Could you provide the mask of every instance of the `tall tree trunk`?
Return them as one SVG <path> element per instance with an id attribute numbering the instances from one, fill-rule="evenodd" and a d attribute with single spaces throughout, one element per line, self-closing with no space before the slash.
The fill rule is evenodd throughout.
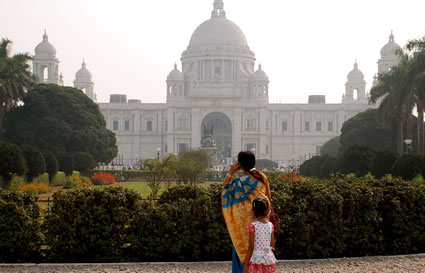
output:
<path id="1" fill-rule="evenodd" d="M 397 154 L 398 152 L 401 156 L 403 153 L 403 140 L 404 142 L 403 135 L 403 124 L 402 119 L 398 119 L 400 120 L 397 120 L 396 141 Z"/>
<path id="2" fill-rule="evenodd" d="M 417 125 L 418 127 L 418 154 L 423 154 L 424 152 L 424 108 L 422 103 L 417 103 L 418 119 Z"/>
<path id="3" fill-rule="evenodd" d="M 4 112 L 3 107 L 0 103 L 0 141 L 3 137 L 3 126 Z"/>

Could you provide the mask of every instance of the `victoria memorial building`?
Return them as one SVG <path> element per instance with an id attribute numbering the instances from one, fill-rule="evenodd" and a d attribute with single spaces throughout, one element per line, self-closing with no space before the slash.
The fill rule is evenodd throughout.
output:
<path id="1" fill-rule="evenodd" d="M 99 108 L 105 119 L 108 128 L 117 135 L 118 155 L 114 162 L 125 165 L 134 165 L 139 159 L 162 157 L 169 153 L 181 153 L 189 149 L 208 148 L 214 147 L 219 162 L 228 163 L 235 158 L 240 150 L 252 150 L 258 159 L 268 159 L 278 162 L 280 166 L 295 166 L 317 153 L 325 142 L 338 135 L 344 122 L 358 113 L 369 108 L 364 76 L 355 62 L 353 68 L 348 74 L 343 97 L 341 103 L 333 104 L 326 103 L 325 95 L 309 95 L 307 104 L 269 104 L 269 78 L 260 65 L 256 65 L 255 54 L 250 48 L 243 32 L 236 24 L 227 18 L 222 0 L 215 0 L 210 18 L 198 26 L 193 33 L 186 49 L 181 56 L 181 71 L 176 63 L 166 79 L 166 103 L 144 103 L 136 99 L 129 99 L 123 94 L 111 94 L 109 103 L 99 103 Z M 58 75 L 58 61 L 54 47 L 49 42 L 45 33 L 42 42 L 36 47 L 33 62 L 33 72 L 42 81 L 49 83 L 63 84 L 62 75 Z M 394 37 L 391 32 L 388 43 L 380 50 L 381 57 L 378 61 L 378 73 L 384 72 L 399 62 L 395 52 L 399 47 L 394 41 Z M 91 74 L 83 60 L 82 68 L 75 75 L 74 86 L 82 90 L 92 99 L 96 101 Z"/>

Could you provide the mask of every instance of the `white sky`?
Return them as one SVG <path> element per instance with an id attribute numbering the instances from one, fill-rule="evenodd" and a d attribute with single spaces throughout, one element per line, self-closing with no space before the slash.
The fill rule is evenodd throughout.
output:
<path id="1" fill-rule="evenodd" d="M 210 18 L 213 0 L 13 0 L 0 0 L 0 37 L 7 37 L 13 41 L 13 53 L 26 52 L 33 54 L 37 44 L 42 41 L 43 32 L 46 28 L 50 42 L 55 46 L 60 63 L 59 70 L 63 73 L 65 85 L 71 85 L 84 57 L 88 68 L 92 73 L 99 102 L 108 102 L 110 94 L 116 93 L 127 94 L 128 99 L 140 99 L 144 102 L 166 102 L 165 79 L 176 61 L 181 71 L 180 55 L 186 48 L 193 32 L 199 24 Z M 275 0 L 224 0 L 226 15 L 243 30 L 251 49 L 269 77 L 269 102 L 306 103 L 309 94 L 325 94 L 328 103 L 339 103 L 345 88 L 346 76 L 351 71 L 356 58 L 370 90 L 373 75 L 377 70 L 380 49 L 388 42 L 389 31 L 394 30 L 395 40 L 402 47 L 409 39 L 418 38 L 425 34 L 425 0 L 396 1 L 392 0 L 293 0 L 289 1 Z"/>

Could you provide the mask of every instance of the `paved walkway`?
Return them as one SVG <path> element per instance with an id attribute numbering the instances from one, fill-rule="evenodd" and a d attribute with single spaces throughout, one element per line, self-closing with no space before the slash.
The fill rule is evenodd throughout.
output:
<path id="1" fill-rule="evenodd" d="M 22 273 L 26 272 L 37 273 L 55 272 L 60 273 L 70 272 L 74 273 L 85 272 L 113 273 L 130 272 L 169 272 L 178 273 L 210 272 L 215 273 L 222 272 L 231 273 L 231 262 L 204 262 L 202 263 L 133 263 L 111 264 L 14 264 L 0 264 L 0 272 L 12 273 Z M 311 260 L 279 261 L 276 268 L 276 272 L 358 272 L 425 272 L 425 254 L 418 255 L 396 256 L 374 257 L 350 258 L 329 259 Z"/>

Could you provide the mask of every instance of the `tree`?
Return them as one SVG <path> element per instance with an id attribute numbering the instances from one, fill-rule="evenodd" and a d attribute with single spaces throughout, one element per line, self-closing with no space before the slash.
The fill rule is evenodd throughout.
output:
<path id="1" fill-rule="evenodd" d="M 302 163 L 299 169 L 300 174 L 306 176 L 313 176 L 318 177 L 320 178 L 322 174 L 321 168 L 323 163 L 328 159 L 328 156 L 314 156 Z"/>
<path id="2" fill-rule="evenodd" d="M 32 182 L 34 177 L 36 177 L 42 174 L 46 171 L 46 167 L 45 162 L 43 155 L 40 150 L 36 147 L 28 145 L 21 145 L 22 152 L 27 164 L 28 169 L 26 175 L 27 173 L 28 182 Z"/>
<path id="3" fill-rule="evenodd" d="M 320 154 L 323 155 L 328 155 L 334 157 L 336 157 L 338 153 L 338 151 L 340 144 L 340 138 L 341 137 L 337 136 L 330 139 L 326 142 L 323 145 L 320 150 Z"/>
<path id="4" fill-rule="evenodd" d="M 83 175 L 87 176 L 88 175 L 88 171 L 95 167 L 96 166 L 96 162 L 91 154 L 84 152 L 77 152 L 73 155 L 74 169 L 78 171 Z"/>
<path id="5" fill-rule="evenodd" d="M 59 170 L 63 171 L 67 176 L 72 175 L 72 173 L 74 169 L 74 160 L 72 155 L 66 153 L 62 153 L 57 156 L 58 161 L 59 165 Z"/>
<path id="6" fill-rule="evenodd" d="M 198 181 L 201 176 L 205 173 L 206 169 L 210 164 L 211 160 L 207 151 L 200 149 L 198 150 L 194 150 L 188 151 L 184 153 L 179 154 L 177 160 L 176 177 L 176 181 L 179 183 L 183 182 L 185 184 L 189 182 L 193 184 Z"/>
<path id="7" fill-rule="evenodd" d="M 59 165 L 58 161 L 55 156 L 51 151 L 45 150 L 43 151 L 42 151 L 46 166 L 46 172 L 48 173 L 49 177 L 49 183 L 51 183 L 58 170 Z"/>
<path id="8" fill-rule="evenodd" d="M 396 160 L 392 168 L 392 175 L 396 177 L 401 177 L 406 180 L 411 180 L 417 176 L 417 175 L 422 173 L 423 163 L 423 158 L 421 155 L 415 154 L 404 154 Z"/>
<path id="9" fill-rule="evenodd" d="M 356 115 L 345 122 L 344 123 L 341 130 L 340 141 L 340 148 L 337 155 L 341 158 L 347 149 L 355 144 L 359 145 L 372 147 L 378 150 L 384 150 L 397 151 L 395 136 L 396 133 L 392 121 L 379 119 L 378 116 L 378 111 L 374 109 L 370 109 Z"/>
<path id="10" fill-rule="evenodd" d="M 277 169 L 278 167 L 278 163 L 269 159 L 260 159 L 256 160 L 256 168 L 259 169 L 266 169 L 270 170 Z"/>
<path id="11" fill-rule="evenodd" d="M 407 52 L 411 54 L 411 61 L 408 73 L 410 79 L 413 83 L 413 91 L 416 97 L 416 101 L 418 117 L 418 150 L 419 154 L 424 154 L 424 118 L 425 96 L 425 36 L 419 39 L 410 40 L 406 46 Z"/>
<path id="12" fill-rule="evenodd" d="M 370 167 L 374 159 L 375 153 L 372 149 L 367 146 L 353 145 L 344 153 L 342 161 L 342 171 L 347 174 L 350 173 L 355 173 L 358 177 L 366 175 L 370 171 Z"/>
<path id="13" fill-rule="evenodd" d="M 116 156 L 117 152 L 116 139 L 114 133 L 107 129 L 103 115 L 99 112 L 99 107 L 80 90 L 69 87 L 64 87 L 51 84 L 40 84 L 26 94 L 23 99 L 24 105 L 16 107 L 7 113 L 5 121 L 5 137 L 12 142 L 19 144 L 28 144 L 38 147 L 43 150 L 50 150 L 57 156 L 67 153 L 72 155 L 78 152 L 86 152 L 92 155 L 96 162 L 108 163 Z"/>
<path id="14" fill-rule="evenodd" d="M 376 154 L 371 166 L 370 170 L 373 176 L 377 178 L 381 178 L 387 174 L 391 174 L 392 168 L 394 164 L 398 158 L 398 154 L 390 151 L 378 151 Z"/>
<path id="15" fill-rule="evenodd" d="M 12 177 L 12 174 L 16 174 L 21 175 L 25 174 L 27 169 L 26 162 L 21 150 L 17 145 L 10 143 L 5 142 L 0 140 L 0 175 L 3 181 L 3 185 L 0 185 L 6 188 L 10 185 L 10 181 Z"/>
<path id="16" fill-rule="evenodd" d="M 27 54 L 17 54 L 11 57 L 9 47 L 12 42 L 10 40 L 3 38 L 0 43 L 0 138 L 3 132 L 3 120 L 5 112 L 9 110 L 13 106 L 17 104 L 17 102 L 21 100 L 24 95 L 26 90 L 34 85 L 35 79 L 32 75 L 29 62 L 32 58 Z"/>
<path id="17" fill-rule="evenodd" d="M 150 171 L 148 178 L 148 184 L 151 189 L 152 193 L 152 198 L 157 198 L 158 194 L 161 184 L 167 178 L 175 176 L 176 171 L 177 161 L 175 154 L 167 154 L 163 160 L 155 159 L 148 159 L 143 161 L 143 165 Z"/>

